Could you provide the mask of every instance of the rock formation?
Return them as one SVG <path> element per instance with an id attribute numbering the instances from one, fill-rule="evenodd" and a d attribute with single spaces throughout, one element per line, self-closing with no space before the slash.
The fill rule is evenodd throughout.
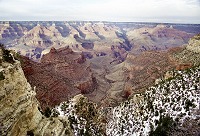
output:
<path id="1" fill-rule="evenodd" d="M 65 118 L 66 118 L 70 121 L 70 125 L 72 128 L 75 136 L 81 136 L 85 135 L 90 136 L 94 136 L 98 135 L 101 136 L 105 136 L 106 130 L 106 119 L 103 113 L 103 110 L 102 110 L 96 106 L 98 105 L 88 100 L 88 98 L 83 96 L 84 95 L 81 94 L 77 95 L 68 101 L 66 103 L 66 101 L 61 103 L 52 110 L 57 113 L 58 113 L 58 116 Z"/>
<path id="2" fill-rule="evenodd" d="M 68 120 L 60 118 L 46 118 L 39 110 L 40 105 L 36 99 L 35 95 L 36 95 L 35 89 L 33 89 L 27 81 L 25 77 L 21 67 L 20 62 L 16 60 L 12 63 L 6 62 L 2 56 L 3 52 L 0 48 L 0 77 L 1 75 L 0 82 L 0 104 L 1 102 L 0 109 L 1 107 L 0 114 L 0 136 L 14 136 L 37 135 L 35 136 L 53 135 L 57 136 L 64 135 L 72 135 L 71 129 L 68 124 Z"/>
<path id="3" fill-rule="evenodd" d="M 181 63 L 186 65 L 187 66 L 192 64 L 195 65 L 199 65 L 200 63 L 200 54 L 199 50 L 200 44 L 200 36 L 199 34 L 193 37 L 189 40 L 188 44 L 184 45 L 186 46 L 182 48 L 177 51 L 173 54 L 173 57 L 179 61 Z"/>
<path id="4" fill-rule="evenodd" d="M 85 58 L 84 53 L 77 52 L 68 47 L 58 49 L 54 48 L 50 49 L 49 53 L 43 55 L 40 63 L 34 62 L 25 57 L 20 58 L 24 72 L 22 70 L 19 61 L 15 60 L 16 56 L 12 55 L 9 51 L 0 50 L 0 109 L 0 135 L 9 135 L 7 136 L 17 135 L 72 135 L 72 131 L 75 135 L 86 134 L 107 133 L 107 135 L 142 134 L 157 133 L 160 123 L 166 118 L 170 123 L 175 121 L 180 127 L 174 127 L 170 135 L 184 134 L 193 135 L 191 134 L 199 135 L 199 126 L 195 124 L 199 123 L 199 85 L 200 67 L 189 68 L 200 64 L 200 56 L 198 51 L 199 41 L 199 34 L 189 41 L 189 44 L 184 47 L 174 48 L 164 51 L 147 51 L 140 54 L 134 54 L 130 51 L 128 56 L 123 47 L 120 51 L 120 46 L 111 47 L 112 52 L 117 52 L 115 58 L 122 57 L 122 54 L 127 55 L 122 63 L 113 64 L 113 57 L 106 55 L 91 59 L 90 62 Z M 108 121 L 101 117 L 101 112 L 97 110 L 99 105 L 91 103 L 83 95 L 75 96 L 78 93 L 82 93 L 90 99 L 105 106 L 113 106 L 125 99 L 130 98 L 130 100 L 123 103 L 114 108 L 110 108 L 107 113 Z M 61 104 L 53 110 L 58 110 L 62 116 L 52 117 L 49 107 Z M 155 80 L 160 77 L 164 77 L 156 85 L 146 90 L 149 86 L 153 85 Z M 162 26 L 156 26 L 160 29 L 173 29 Z M 181 70 L 186 70 L 174 72 L 174 69 Z M 30 83 L 29 84 L 24 76 L 24 73 Z M 76 97 L 66 102 L 72 96 Z M 191 128 L 192 132 L 185 130 Z M 102 126 L 107 122 L 106 127 Z"/>
<path id="5" fill-rule="evenodd" d="M 109 55 L 115 58 L 115 64 L 121 63 L 126 55 L 125 51 L 130 51 L 134 53 L 140 53 L 147 50 L 156 50 L 167 49 L 171 47 L 178 46 L 187 43 L 188 39 L 198 32 L 200 27 L 191 25 L 181 25 L 181 27 L 177 24 L 170 24 L 174 27 L 172 27 L 168 24 L 163 25 L 147 23 L 119 23 L 97 22 L 36 22 L 0 22 L 0 42 L 4 43 L 8 47 L 13 50 L 20 53 L 21 55 L 26 56 L 35 61 L 40 61 L 42 56 L 43 52 L 49 51 L 53 47 L 60 48 L 64 47 L 68 45 L 75 51 L 84 52 L 88 58 L 98 57 L 102 55 Z M 112 47 L 116 48 L 113 52 Z"/>
<path id="6" fill-rule="evenodd" d="M 41 63 L 36 63 L 28 59 L 24 58 L 22 62 L 23 62 L 23 70 L 25 71 L 25 75 L 32 86 L 36 86 L 37 97 L 41 104 L 44 110 L 47 106 L 52 107 L 61 102 L 66 100 L 71 97 L 79 93 L 85 94 L 90 93 L 94 91 L 97 85 L 96 80 L 92 73 L 90 68 L 90 64 L 85 58 L 82 54 L 74 52 L 68 47 L 63 48 L 59 49 L 52 48 L 48 54 L 43 55 L 42 60 L 41 58 Z"/>
<path id="7" fill-rule="evenodd" d="M 154 85 L 155 81 L 158 82 L 157 78 L 164 78 L 167 71 L 175 69 L 176 70 L 184 70 L 200 64 L 200 54 L 195 52 L 196 51 L 191 51 L 191 47 L 195 46 L 200 41 L 196 40 L 198 39 L 198 35 L 197 35 L 189 41 L 189 44 L 184 47 L 178 47 L 172 48 L 166 51 L 150 51 L 142 52 L 141 54 L 137 55 L 136 55 L 129 53 L 125 61 L 120 64 L 112 66 L 106 65 L 109 69 L 109 73 L 105 75 L 105 77 L 110 83 L 110 87 L 106 93 L 107 93 L 106 97 L 102 103 L 106 103 L 106 105 L 115 105 L 119 102 L 124 100 L 124 98 L 126 98 L 132 94 L 144 92 L 145 89 L 150 86 Z M 194 41 L 195 39 L 194 46 L 191 41 Z M 188 46 L 190 46 L 190 49 L 188 49 Z M 192 48 L 196 49 L 196 47 Z"/>
<path id="8" fill-rule="evenodd" d="M 134 44 L 134 49 L 131 51 L 136 53 L 148 50 L 159 50 L 168 49 L 172 47 L 175 47 L 180 46 L 186 43 L 192 35 L 187 33 L 186 32 L 171 28 L 166 27 L 168 26 L 162 25 L 157 25 L 157 26 L 152 28 L 150 27 L 143 27 L 138 29 L 134 29 L 127 32 L 127 36 L 131 44 Z"/>
<path id="9" fill-rule="evenodd" d="M 27 32 L 27 28 L 24 27 L 18 24 L 6 22 L 3 24 L 0 23 L 0 39 L 8 39 L 6 40 L 10 39 L 10 40 L 23 36 L 25 32 L 26 33 Z"/>
<path id="10" fill-rule="evenodd" d="M 41 48 L 45 48 L 56 44 L 59 45 L 60 45 L 60 41 L 59 43 L 58 39 L 61 40 L 62 38 L 61 34 L 59 32 L 55 27 L 56 26 L 45 27 L 38 24 L 36 25 L 38 26 L 36 26 L 29 31 L 22 37 L 19 39 L 18 43 L 22 43 L 28 46 L 38 47 Z"/>
<path id="11" fill-rule="evenodd" d="M 197 35 L 190 39 L 189 43 L 186 47 L 186 49 L 190 50 L 191 51 L 196 53 L 200 53 L 200 34 Z"/>
<path id="12" fill-rule="evenodd" d="M 177 63 L 174 59 L 170 57 L 171 53 L 162 51 L 147 51 L 149 52 L 144 52 L 139 55 L 128 54 L 128 55 L 125 61 L 120 64 L 114 66 L 109 69 L 110 72 L 104 77 L 111 82 L 111 87 L 107 92 L 107 100 L 104 102 L 114 105 L 121 101 L 122 101 L 132 94 L 144 92 L 146 88 L 153 85 L 156 79 L 162 77 L 165 73 L 167 71 L 176 68 Z"/>
<path id="13" fill-rule="evenodd" d="M 191 35 L 183 31 L 178 30 L 174 28 L 161 25 L 154 27 L 144 27 L 132 30 L 131 27 L 126 33 L 122 33 L 118 27 L 112 26 L 105 24 L 64 24 L 68 28 L 68 34 L 65 38 L 70 35 L 77 36 L 79 40 L 75 39 L 78 44 L 72 46 L 71 44 L 65 49 L 58 49 L 53 48 L 49 49 L 50 53 L 44 53 L 40 63 L 28 62 L 27 61 L 23 67 L 25 73 L 32 86 L 37 86 L 37 96 L 43 107 L 52 106 L 59 103 L 64 100 L 81 92 L 86 95 L 89 99 L 98 103 L 104 99 L 106 103 L 115 103 L 122 100 L 127 97 L 127 95 L 144 91 L 146 87 L 150 86 L 154 83 L 156 79 L 164 75 L 165 72 L 176 67 L 177 70 L 182 70 L 191 67 L 195 62 L 183 62 L 173 56 L 176 54 L 189 54 L 183 52 L 181 48 L 171 49 L 171 47 L 178 46 L 187 42 L 187 41 Z M 96 33 L 96 35 L 107 35 L 103 38 L 94 37 L 97 41 L 88 39 L 95 35 L 93 33 L 101 30 L 103 33 Z M 120 41 L 116 42 L 114 38 L 112 42 L 109 42 L 109 32 Z M 169 49 L 169 51 L 152 51 L 142 52 L 146 50 L 160 50 L 163 49 Z M 91 68 L 85 58 L 89 58 L 93 67 Z M 48 27 L 36 26 L 38 28 L 50 29 Z M 104 88 L 100 85 L 96 86 L 95 83 L 103 84 Z M 98 42 L 104 44 L 97 47 Z M 89 44 L 84 45 L 84 41 Z M 195 56 L 192 52 L 190 56 Z M 78 71 L 88 71 L 82 73 Z M 57 29 L 56 25 L 50 27 L 54 27 Z M 83 45 L 88 48 L 82 48 Z M 186 52 L 190 52 L 188 48 Z M 59 27 L 59 32 L 62 30 Z M 58 92 L 55 94 L 51 92 Z M 102 59 L 108 59 L 105 61 Z M 81 51 L 84 51 L 80 54 Z"/>

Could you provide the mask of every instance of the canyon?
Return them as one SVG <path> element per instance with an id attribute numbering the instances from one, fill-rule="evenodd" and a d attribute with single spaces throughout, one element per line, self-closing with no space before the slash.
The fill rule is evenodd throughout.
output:
<path id="1" fill-rule="evenodd" d="M 19 53 L 30 58 L 35 61 L 39 61 L 44 53 L 48 53 L 52 47 L 56 48 L 60 48 L 68 46 L 74 51 L 81 52 L 88 58 L 96 58 L 94 57 L 109 55 L 115 58 L 114 61 L 120 62 L 124 60 L 128 52 L 139 53 L 146 50 L 156 50 L 167 49 L 171 47 L 182 46 L 180 45 L 186 44 L 189 39 L 200 31 L 199 25 L 168 24 L 150 23 L 131 23 L 99 22 L 69 22 L 49 21 L 45 22 L 39 21 L 31 22 L 0 22 L 0 42 L 4 44 L 8 48 L 14 50 Z"/>
<path id="2" fill-rule="evenodd" d="M 173 54 L 184 48 L 184 44 L 186 44 L 192 36 L 199 32 L 200 26 L 196 25 L 165 24 L 147 23 L 123 23 L 101 22 L 50 22 L 1 22 L 1 37 L 0 42 L 4 43 L 7 48 L 13 50 L 21 55 L 26 57 L 21 57 L 22 67 L 26 77 L 31 86 L 36 88 L 36 98 L 40 101 L 42 109 L 49 107 L 53 107 L 61 102 L 81 93 L 100 106 L 114 106 L 127 99 L 130 95 L 143 92 L 148 87 L 154 84 L 155 80 L 163 76 L 166 71 L 187 65 L 193 66 L 191 62 L 180 62 L 175 58 Z"/>
<path id="3" fill-rule="evenodd" d="M 29 81 L 32 86 L 36 86 L 37 98 L 40 102 L 43 109 L 47 107 L 53 107 L 63 101 L 66 101 L 67 99 L 80 93 L 85 94 L 95 91 L 97 84 L 96 79 L 91 71 L 90 64 L 83 55 L 73 51 L 68 47 L 58 49 L 52 48 L 49 53 L 44 55 L 41 60 L 41 63 L 34 62 L 23 56 L 21 60 L 22 62 L 22 68 L 28 81 Z"/>
<path id="4" fill-rule="evenodd" d="M 197 92 L 192 92 L 197 107 L 193 108 L 196 112 L 190 111 L 198 119 L 198 103 L 199 88 L 194 86 L 200 83 L 190 76 L 196 75 L 199 79 L 199 70 L 200 60 L 199 49 L 200 44 L 199 39 L 200 25 L 174 24 L 142 23 L 89 22 L 55 22 L 57 21 L 33 22 L 0 22 L 0 42 L 4 44 L 6 49 L 12 50 L 7 59 L 13 58 L 13 61 L 5 62 L 3 52 L 1 50 L 1 70 L 0 76 L 2 109 L 0 113 L 2 122 L 1 128 L 1 134 L 6 135 L 26 135 L 26 133 L 33 133 L 37 135 L 46 135 L 50 134 L 59 135 L 78 135 L 88 133 L 94 136 L 94 132 L 104 135 L 124 134 L 124 131 L 119 130 L 119 126 L 123 125 L 125 116 L 118 118 L 118 111 L 126 115 L 137 120 L 140 116 L 133 116 L 128 113 L 136 113 L 141 110 L 141 102 L 145 105 L 153 117 L 155 113 L 148 107 L 149 103 L 145 99 L 149 100 L 149 94 L 157 99 L 155 102 L 160 101 L 156 94 L 151 92 L 159 92 L 159 96 L 163 96 L 165 91 L 161 92 L 156 87 L 150 88 L 155 85 L 167 90 L 168 82 L 172 80 L 174 86 L 179 86 L 174 82 L 187 82 L 191 80 L 194 85 L 192 88 L 196 88 Z M 149 125 L 145 126 L 142 130 L 137 129 L 137 131 L 129 133 L 129 128 L 126 128 L 126 134 L 137 134 L 142 133 L 146 135 L 150 132 L 150 120 L 148 120 Z M 184 80 L 175 79 L 177 71 L 185 71 L 180 76 L 189 80 Z M 196 67 L 188 77 L 187 69 Z M 51 110 L 50 118 L 45 116 L 45 112 Z M 120 125 L 112 121 L 116 119 L 122 122 Z M 141 116 L 143 124 L 146 114 L 144 110 L 145 116 Z M 169 111 L 175 121 L 174 112 Z M 184 100 L 180 99 L 184 102 L 187 95 L 184 91 Z M 173 92 L 169 92 L 169 96 L 172 97 Z M 155 130 L 158 124 L 153 124 Z M 15 113 L 11 116 L 8 112 Z M 162 114 L 164 116 L 168 114 L 167 112 Z M 199 134 L 194 128 L 195 134 Z M 195 119 L 191 121 L 197 123 Z M 134 105 L 139 108 L 131 107 Z M 171 90 L 175 89 L 170 86 Z M 174 129 L 174 133 L 178 133 Z M 178 89 L 175 90 L 177 94 Z"/>
<path id="5" fill-rule="evenodd" d="M 105 107 L 99 108 L 98 105 L 88 100 L 88 98 L 80 94 L 68 100 L 62 102 L 50 111 L 49 110 L 41 111 L 40 105 L 35 96 L 36 95 L 35 88 L 32 88 L 25 77 L 20 63 L 21 62 L 15 59 L 19 59 L 14 52 L 11 52 L 1 47 L 0 54 L 0 96 L 1 106 L 0 115 L 1 119 L 0 130 L 0 134 L 9 136 L 16 135 L 57 135 L 55 136 L 64 135 L 101 135 L 157 135 L 155 134 L 180 135 L 186 134 L 189 135 L 199 135 L 199 100 L 200 90 L 199 86 L 200 68 L 200 54 L 188 47 L 187 46 L 191 46 L 195 48 L 199 46 L 199 37 L 198 35 L 190 39 L 189 43 L 186 47 L 173 52 L 174 57 L 183 62 L 189 62 L 188 55 L 195 66 L 181 65 L 169 71 L 153 86 L 147 88 L 144 93 L 140 93 L 130 96 L 129 99 L 114 107 Z M 57 52 L 61 51 L 68 55 L 73 51 L 67 47 L 63 49 L 51 49 L 50 53 L 44 58 L 49 64 L 49 56 Z M 185 57 L 181 56 L 184 51 Z"/>

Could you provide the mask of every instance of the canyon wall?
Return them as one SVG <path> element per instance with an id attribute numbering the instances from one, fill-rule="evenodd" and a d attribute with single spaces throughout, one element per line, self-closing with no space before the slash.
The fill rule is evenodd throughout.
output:
<path id="1" fill-rule="evenodd" d="M 36 95 L 35 88 L 32 88 L 25 78 L 24 74 L 19 61 L 15 60 L 11 62 L 5 62 L 5 55 L 0 48 L 0 104 L 1 102 L 0 109 L 0 135 L 5 136 L 19 136 L 34 135 L 38 136 L 49 135 L 54 135 L 58 136 L 63 135 L 72 135 L 68 122 L 69 121 L 65 119 L 53 118 L 46 118 L 40 111 L 40 105 L 37 100 L 35 96 Z"/>

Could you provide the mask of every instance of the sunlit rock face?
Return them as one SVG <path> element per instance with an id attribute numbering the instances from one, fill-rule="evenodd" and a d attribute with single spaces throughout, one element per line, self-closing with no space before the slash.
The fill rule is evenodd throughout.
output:
<path id="1" fill-rule="evenodd" d="M 175 59 L 181 63 L 183 63 L 183 65 L 179 65 L 181 66 L 176 68 L 178 69 L 183 69 L 191 67 L 192 63 L 194 65 L 199 65 L 200 63 L 200 49 L 199 51 L 200 43 L 200 38 L 199 34 L 191 38 L 190 39 L 186 45 L 185 43 L 185 47 L 180 50 L 175 52 L 173 56 Z"/>
<path id="2" fill-rule="evenodd" d="M 196 53 L 200 53 L 200 34 L 197 35 L 190 39 L 188 46 L 185 48 Z"/>
<path id="3" fill-rule="evenodd" d="M 0 104 L 1 102 L 0 109 L 1 107 L 0 114 L 0 135 L 5 136 L 11 136 L 18 135 L 22 136 L 29 135 L 52 135 L 52 134 L 57 136 L 61 135 L 65 135 L 66 131 L 71 136 L 71 132 L 68 125 L 68 120 L 62 120 L 67 123 L 64 127 L 63 123 L 57 118 L 52 118 L 51 120 L 40 113 L 39 109 L 40 105 L 36 99 L 35 95 L 36 95 L 35 89 L 33 89 L 27 81 L 25 77 L 19 61 L 15 60 L 15 61 L 6 62 L 2 56 L 3 52 L 0 48 Z"/>

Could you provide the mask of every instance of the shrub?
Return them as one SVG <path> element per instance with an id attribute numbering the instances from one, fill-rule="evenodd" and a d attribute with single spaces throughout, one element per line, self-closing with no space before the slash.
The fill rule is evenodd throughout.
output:
<path id="1" fill-rule="evenodd" d="M 48 119 L 51 115 L 51 109 L 48 107 L 47 107 L 44 112 L 44 114 Z"/>
<path id="2" fill-rule="evenodd" d="M 13 54 L 14 55 L 14 59 L 17 60 L 21 61 L 21 56 L 18 52 Z"/>
<path id="3" fill-rule="evenodd" d="M 169 116 L 165 116 L 167 117 L 160 118 L 159 122 L 158 120 L 158 125 L 156 129 L 153 131 L 151 130 L 149 135 L 152 136 L 167 136 L 167 135 L 172 128 L 174 127 L 175 123 L 171 117 Z"/>
<path id="4" fill-rule="evenodd" d="M 148 100 L 147 104 L 147 108 L 153 111 L 154 111 L 153 104 L 151 100 Z"/>
<path id="5" fill-rule="evenodd" d="M 9 50 L 3 50 L 3 60 L 5 61 L 13 64 L 14 62 L 13 57 L 11 55 Z"/>
<path id="6" fill-rule="evenodd" d="M 27 132 L 27 136 L 34 136 L 34 134 L 32 130 L 28 131 Z"/>
<path id="7" fill-rule="evenodd" d="M 61 106 L 61 110 L 64 111 L 66 111 L 66 109 L 68 106 L 69 105 L 65 102 L 63 102 Z"/>
<path id="8" fill-rule="evenodd" d="M 155 116 L 158 116 L 159 114 L 157 110 L 156 109 Z"/>
<path id="9" fill-rule="evenodd" d="M 5 49 L 4 45 L 1 43 L 0 44 L 0 48 L 3 49 L 4 48 Z"/>
<path id="10" fill-rule="evenodd" d="M 54 109 L 50 112 L 52 112 L 52 117 L 57 117 L 61 114 L 55 109 Z"/>
<path id="11" fill-rule="evenodd" d="M 14 62 L 12 55 L 11 55 L 9 50 L 5 49 L 4 45 L 0 43 L 0 48 L 2 49 L 3 55 L 3 60 L 5 61 L 13 64 Z"/>
<path id="12" fill-rule="evenodd" d="M 2 70 L 0 73 L 0 81 L 5 79 L 5 75 L 4 77 Z"/>
<path id="13" fill-rule="evenodd" d="M 185 107 L 186 111 L 189 111 L 189 107 L 191 107 L 196 106 L 192 103 L 193 102 L 187 99 L 185 102 Z"/>
<path id="14" fill-rule="evenodd" d="M 70 135 L 70 131 L 67 129 L 66 128 L 65 133 L 66 135 Z"/>

